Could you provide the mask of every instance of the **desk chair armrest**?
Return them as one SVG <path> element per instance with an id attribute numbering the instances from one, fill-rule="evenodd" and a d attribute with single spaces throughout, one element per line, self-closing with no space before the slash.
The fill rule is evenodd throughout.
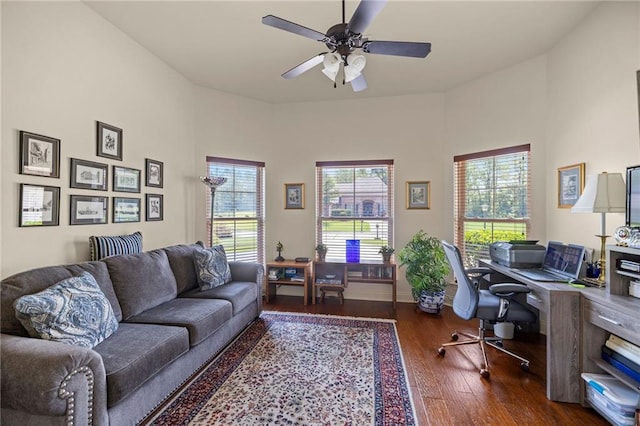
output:
<path id="1" fill-rule="evenodd" d="M 497 283 L 499 284 L 494 284 L 489 287 L 489 291 L 493 294 L 499 297 L 507 298 L 511 297 L 516 294 L 527 293 L 531 291 L 527 286 L 522 284 L 508 283 Z"/>
<path id="2" fill-rule="evenodd" d="M 490 274 L 496 272 L 491 269 L 487 267 L 472 267 L 474 268 L 469 268 L 465 269 L 465 271 L 467 275 L 482 275 L 482 276 Z"/>

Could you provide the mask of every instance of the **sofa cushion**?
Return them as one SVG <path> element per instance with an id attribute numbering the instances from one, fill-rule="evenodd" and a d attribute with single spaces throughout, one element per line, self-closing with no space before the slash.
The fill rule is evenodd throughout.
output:
<path id="1" fill-rule="evenodd" d="M 232 280 L 231 274 L 225 251 L 223 245 L 219 245 L 194 251 L 194 261 L 199 285 L 201 290 L 206 290 L 228 283 Z"/>
<path id="2" fill-rule="evenodd" d="M 177 293 L 179 294 L 183 292 L 197 287 L 198 283 L 196 271 L 193 258 L 196 250 L 204 248 L 204 244 L 200 241 L 193 244 L 187 245 L 174 245 L 163 249 L 167 255 L 171 267 L 175 276 L 177 285 Z"/>
<path id="3" fill-rule="evenodd" d="M 180 298 L 218 299 L 222 299 L 231 302 L 234 315 L 241 311 L 247 306 L 257 300 L 259 288 L 256 283 L 248 282 L 237 282 L 235 281 L 203 292 L 198 289 L 191 290 L 180 295 Z"/>
<path id="4" fill-rule="evenodd" d="M 175 298 L 177 294 L 177 288 L 176 281 L 168 261 L 166 253 L 160 249 L 136 254 L 114 256 L 102 259 L 107 265 L 115 291 L 122 309 L 122 316 L 124 320 Z"/>
<path id="5" fill-rule="evenodd" d="M 90 252 L 90 260 L 99 260 L 109 256 L 124 254 L 133 254 L 142 252 L 142 235 L 139 231 L 129 235 L 111 236 L 89 236 Z"/>
<path id="6" fill-rule="evenodd" d="M 217 330 L 227 321 L 232 317 L 232 308 L 231 303 L 225 300 L 188 299 L 180 298 L 164 303 L 159 306 L 132 317 L 126 322 L 158 324 L 163 325 L 182 326 L 187 328 L 189 332 L 189 341 L 191 346 L 195 346 Z"/>
<path id="7" fill-rule="evenodd" d="M 63 280 L 74 276 L 78 276 L 85 271 L 91 273 L 110 303 L 116 318 L 119 322 L 122 318 L 122 313 L 120 305 L 114 291 L 107 267 L 103 262 L 84 262 L 71 265 L 51 266 L 34 269 L 18 273 L 2 280 L 0 284 L 0 332 L 23 336 L 28 336 L 27 332 L 16 317 L 13 305 L 14 301 L 24 295 L 37 293 Z"/>
<path id="8" fill-rule="evenodd" d="M 108 300 L 91 274 L 84 271 L 79 277 L 73 277 L 65 279 L 42 291 L 35 294 L 22 296 L 14 302 L 16 316 L 27 330 L 30 336 L 58 342 L 91 348 L 110 336 L 118 327 L 118 323 Z"/>
<path id="9" fill-rule="evenodd" d="M 102 357 L 106 373 L 107 387 L 107 406 L 112 407 L 125 398 L 166 366 L 188 351 L 189 347 L 189 337 L 186 328 L 155 325 L 151 324 L 139 324 L 121 323 L 117 332 L 99 344 L 93 349 Z"/>

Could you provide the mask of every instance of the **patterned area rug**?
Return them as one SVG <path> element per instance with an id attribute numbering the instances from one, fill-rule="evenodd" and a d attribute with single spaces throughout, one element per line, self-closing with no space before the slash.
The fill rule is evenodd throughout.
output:
<path id="1" fill-rule="evenodd" d="M 408 387 L 394 321 L 335 316 L 265 312 L 247 330 L 183 389 L 155 416 L 143 423 L 157 425 L 346 425 L 416 425 L 415 414 Z"/>

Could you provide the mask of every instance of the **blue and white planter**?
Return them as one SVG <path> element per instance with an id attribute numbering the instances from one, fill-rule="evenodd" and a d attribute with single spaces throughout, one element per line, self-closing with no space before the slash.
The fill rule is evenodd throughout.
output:
<path id="1" fill-rule="evenodd" d="M 436 314 L 439 314 L 444 306 L 445 296 L 445 290 L 438 292 L 432 292 L 422 291 L 419 299 L 417 303 L 419 309 L 424 312 Z"/>

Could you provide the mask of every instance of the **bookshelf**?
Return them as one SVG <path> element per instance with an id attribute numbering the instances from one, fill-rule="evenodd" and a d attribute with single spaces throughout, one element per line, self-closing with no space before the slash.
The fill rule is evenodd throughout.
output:
<path id="1" fill-rule="evenodd" d="M 303 297 L 304 305 L 308 305 L 309 295 L 309 291 L 313 267 L 313 261 L 303 262 L 297 262 L 294 260 L 286 259 L 281 262 L 272 261 L 266 263 L 265 268 L 266 302 L 269 303 L 271 299 L 276 297 L 278 287 L 282 285 L 293 286 L 299 286 L 303 287 Z"/>
<path id="2" fill-rule="evenodd" d="M 334 286 L 343 290 L 348 287 L 349 283 L 385 284 L 392 286 L 392 298 L 393 308 L 396 309 L 396 278 L 397 268 L 395 263 L 391 262 L 381 262 L 353 263 L 343 262 L 315 261 L 313 266 L 312 291 L 312 303 L 316 304 L 317 292 L 324 287 L 331 289 Z"/>
<path id="3" fill-rule="evenodd" d="M 607 373 L 615 377 L 630 388 L 640 393 L 640 382 L 616 368 L 601 358 L 601 350 L 611 335 L 617 336 L 635 345 L 640 347 L 640 299 L 629 295 L 629 282 L 640 279 L 640 273 L 621 267 L 620 261 L 640 262 L 640 249 L 612 245 L 607 247 L 607 275 L 605 288 L 589 288 L 582 290 L 584 300 L 582 306 L 582 333 L 583 365 L 582 372 L 595 373 Z M 592 405 L 585 398 L 586 389 L 584 384 L 581 393 L 581 400 L 584 406 Z M 597 406 L 593 408 L 609 420 L 608 413 L 600 411 Z"/>

